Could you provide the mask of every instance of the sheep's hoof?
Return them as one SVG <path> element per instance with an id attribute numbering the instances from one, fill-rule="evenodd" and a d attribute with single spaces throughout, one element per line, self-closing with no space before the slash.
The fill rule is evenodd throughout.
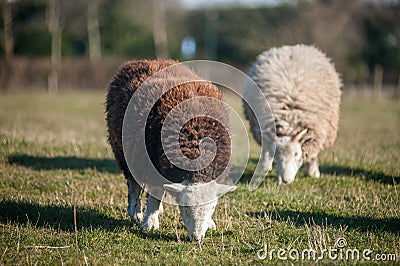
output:
<path id="1" fill-rule="evenodd" d="M 320 172 L 318 168 L 314 169 L 310 169 L 310 171 L 308 173 L 311 177 L 318 178 L 320 177 Z"/>
<path id="2" fill-rule="evenodd" d="M 146 217 L 144 221 L 141 223 L 140 227 L 145 230 L 155 230 L 159 229 L 159 222 L 158 217 L 153 217 L 149 216 L 151 217 Z"/>
<path id="3" fill-rule="evenodd" d="M 213 230 L 217 229 L 216 228 L 216 225 L 214 221 L 212 220 L 214 219 L 210 219 L 209 224 L 209 225 L 208 229 Z"/>
<path id="4" fill-rule="evenodd" d="M 141 224 L 143 220 L 143 213 L 135 213 L 132 218 L 132 215 L 131 217 L 131 221 L 135 223 L 136 224 Z"/>

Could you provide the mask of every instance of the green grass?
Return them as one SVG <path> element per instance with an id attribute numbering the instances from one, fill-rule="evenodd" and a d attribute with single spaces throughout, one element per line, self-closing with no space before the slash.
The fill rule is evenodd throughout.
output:
<path id="1" fill-rule="evenodd" d="M 336 240 L 341 236 L 347 239 L 347 248 L 363 250 L 369 248 L 375 253 L 396 253 L 398 263 L 400 259 L 400 202 L 399 195 L 400 169 L 400 103 L 388 100 L 374 101 L 356 98 L 344 98 L 341 108 L 341 121 L 338 139 L 334 147 L 323 152 L 320 156 L 322 176 L 319 180 L 299 175 L 290 186 L 277 186 L 273 171 L 255 192 L 248 192 L 246 181 L 255 162 L 256 144 L 251 151 L 252 159 L 237 190 L 222 197 L 214 215 L 217 226 L 217 231 L 208 232 L 202 246 L 189 242 L 176 206 L 166 206 L 165 212 L 161 217 L 161 230 L 145 232 L 129 221 L 126 211 L 126 184 L 113 159 L 113 155 L 106 141 L 106 130 L 104 120 L 104 92 L 71 92 L 52 95 L 34 92 L 0 94 L 0 264 L 126 264 L 139 263 L 174 264 L 224 264 L 269 263 L 269 259 L 262 261 L 257 258 L 257 251 L 267 245 L 269 249 L 313 249 L 334 248 Z M 73 205 L 77 207 L 78 245 L 78 255 L 76 255 L 73 216 Z M 31 246 L 67 247 L 55 249 L 32 248 Z M 336 260 L 342 264 L 354 264 L 354 260 Z M 278 259 L 275 252 L 272 262 L 286 263 Z M 234 105 L 240 104 L 237 99 L 231 99 Z M 326 255 L 323 262 L 331 262 Z"/>

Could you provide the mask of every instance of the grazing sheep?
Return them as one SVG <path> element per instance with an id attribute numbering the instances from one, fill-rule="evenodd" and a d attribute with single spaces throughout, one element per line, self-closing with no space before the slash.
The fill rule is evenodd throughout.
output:
<path id="1" fill-rule="evenodd" d="M 275 122 L 276 136 L 269 133 L 261 135 L 260 128 L 266 128 L 265 121 L 259 121 L 259 126 L 255 116 L 247 104 L 243 102 L 246 118 L 250 121 L 251 131 L 257 142 L 261 144 L 261 139 L 267 143 L 262 149 L 261 162 L 264 169 L 268 170 L 272 167 L 273 149 L 268 147 L 276 147 L 276 159 L 278 183 L 290 183 L 294 181 L 296 174 L 303 162 L 307 163 L 305 169 L 307 174 L 314 177 L 319 177 L 320 173 L 318 165 L 318 153 L 325 148 L 333 145 L 337 135 L 339 115 L 339 109 L 342 83 L 340 78 L 329 58 L 314 46 L 296 45 L 271 49 L 259 55 L 250 70 L 249 75 L 259 87 L 269 103 Z M 252 92 L 245 85 L 244 92 L 253 102 L 248 103 L 257 108 L 257 100 L 251 98 Z"/>
<path id="2" fill-rule="evenodd" d="M 221 101 L 208 100 L 207 104 L 193 104 L 184 110 L 186 114 L 200 113 L 205 114 L 211 112 L 224 121 L 219 121 L 207 116 L 198 116 L 187 121 L 180 130 L 179 137 L 179 148 L 174 150 L 174 138 L 167 138 L 165 142 L 161 142 L 162 129 L 167 116 L 171 111 L 184 101 L 201 96 L 205 96 L 215 100 L 221 100 L 222 96 L 217 87 L 208 82 L 202 81 L 195 81 L 176 85 L 170 89 L 167 81 L 178 80 L 182 77 L 192 80 L 202 80 L 184 65 L 174 65 L 179 62 L 168 60 L 138 60 L 126 62 L 114 77 L 110 85 L 106 102 L 106 120 L 108 128 L 108 139 L 119 167 L 123 172 L 128 184 L 128 212 L 132 220 L 140 224 L 143 229 L 155 229 L 159 228 L 158 216 L 162 208 L 160 200 L 150 195 L 147 200 L 146 216 L 143 218 L 140 196 L 143 190 L 131 173 L 124 155 L 122 139 L 122 131 L 125 111 L 132 96 L 145 80 L 150 83 L 149 89 L 143 92 L 139 92 L 139 99 L 151 108 L 149 116 L 140 118 L 146 119 L 145 138 L 146 149 L 152 163 L 159 173 L 173 183 L 163 185 L 164 189 L 177 197 L 183 197 L 189 202 L 196 202 L 200 199 L 207 199 L 200 204 L 187 204 L 191 206 L 179 206 L 180 212 L 190 239 L 200 241 L 202 240 L 208 228 L 212 229 L 216 226 L 211 217 L 215 209 L 218 196 L 224 193 L 235 189 L 235 187 L 216 183 L 215 179 L 229 168 L 229 160 L 231 152 L 231 143 L 229 134 L 223 125 L 228 123 L 228 114 Z M 166 153 L 180 153 L 192 160 L 198 158 L 204 150 L 201 150 L 200 143 L 205 138 L 210 138 L 215 142 L 216 150 L 215 156 L 209 165 L 199 170 L 186 170 L 178 167 L 169 161 Z M 149 97 L 153 90 L 162 90 L 163 94 L 156 102 L 150 102 Z M 167 71 L 163 78 L 148 79 L 161 70 Z M 137 157 L 142 157 L 143 154 L 133 154 Z M 172 121 L 177 118 L 168 116 Z M 168 71 L 174 64 L 173 71 Z M 134 169 L 141 168 L 137 164 Z M 207 147 L 203 142 L 202 148 Z M 137 112 L 141 115 L 141 109 Z"/>

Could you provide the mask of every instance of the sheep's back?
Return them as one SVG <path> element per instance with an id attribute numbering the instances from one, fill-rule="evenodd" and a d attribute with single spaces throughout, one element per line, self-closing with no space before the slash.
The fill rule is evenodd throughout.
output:
<path id="1" fill-rule="evenodd" d="M 152 110 L 147 117 L 142 117 L 138 119 L 146 119 L 145 141 L 148 154 L 153 164 L 162 175 L 173 182 L 180 182 L 186 179 L 192 182 L 208 182 L 220 175 L 227 166 L 227 159 L 230 155 L 230 139 L 227 130 L 223 128 L 223 124 L 229 124 L 227 113 L 223 105 L 210 101 L 209 105 L 196 105 L 189 108 L 188 112 L 198 113 L 206 109 L 215 111 L 223 121 L 215 121 L 211 118 L 199 117 L 192 119 L 182 127 L 179 137 L 181 151 L 176 151 L 193 160 L 199 156 L 199 143 L 202 138 L 209 137 L 216 141 L 217 153 L 211 164 L 202 170 L 194 171 L 188 171 L 175 166 L 167 159 L 161 144 L 161 128 L 168 113 L 177 105 L 188 99 L 199 96 L 205 96 L 216 99 L 222 100 L 221 94 L 217 87 L 210 83 L 202 81 L 194 81 L 175 86 L 171 90 L 168 86 L 172 83 L 166 81 L 175 79 L 202 80 L 185 66 L 176 66 L 172 72 L 165 71 L 161 76 L 146 81 L 147 86 L 161 88 L 164 93 L 155 103 L 150 101 L 147 94 L 153 92 L 141 90 L 142 95 L 136 95 L 145 106 Z M 125 175 L 131 176 L 123 154 L 122 141 L 122 127 L 125 111 L 133 94 L 140 85 L 149 77 L 160 70 L 177 63 L 171 60 L 165 61 L 156 60 L 152 61 L 132 61 L 125 64 L 112 80 L 107 97 L 106 117 L 110 142 L 119 166 L 124 171 Z M 169 148 L 168 138 L 166 142 L 163 147 Z M 142 154 L 134 155 L 143 156 Z"/>
<path id="2" fill-rule="evenodd" d="M 231 149 L 231 145 L 229 133 L 225 126 L 229 126 L 229 119 L 227 111 L 224 106 L 222 100 L 222 96 L 217 87 L 207 82 L 190 82 L 175 87 L 164 94 L 162 98 L 155 104 L 150 113 L 146 130 L 146 142 L 149 150 L 153 151 L 150 155 L 153 163 L 163 176 L 174 182 L 180 182 L 187 179 L 191 182 L 209 182 L 220 176 L 228 166 Z M 189 108 L 185 110 L 185 116 L 194 118 L 186 122 L 180 130 L 179 139 L 180 151 L 173 149 L 173 145 L 176 140 L 173 138 L 165 138 L 163 145 L 165 149 L 173 151 L 173 157 L 178 157 L 182 155 L 192 160 L 196 159 L 201 156 L 200 147 L 200 141 L 207 137 L 212 139 L 216 145 L 216 154 L 212 162 L 206 167 L 200 170 L 194 171 L 185 170 L 175 166 L 170 162 L 161 146 L 161 140 L 160 133 L 166 117 L 172 109 L 180 103 L 193 98 L 205 96 L 201 102 L 192 101 Z M 210 117 L 200 116 L 197 114 L 207 114 L 207 113 L 219 118 L 218 120 Z"/>

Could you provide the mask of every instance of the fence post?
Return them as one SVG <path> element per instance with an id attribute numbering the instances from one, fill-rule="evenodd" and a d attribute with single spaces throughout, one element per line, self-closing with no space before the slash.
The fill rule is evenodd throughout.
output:
<path id="1" fill-rule="evenodd" d="M 395 88 L 394 98 L 396 98 L 399 102 L 400 100 L 400 74 L 399 74 L 397 86 Z"/>
<path id="2" fill-rule="evenodd" d="M 378 65 L 376 65 L 374 69 L 373 89 L 373 97 L 377 99 L 380 99 L 382 94 L 382 90 L 383 74 L 383 70 L 382 66 Z"/>
<path id="3" fill-rule="evenodd" d="M 369 78 L 370 72 L 368 67 L 364 64 L 361 67 L 360 71 L 360 75 L 361 79 L 360 80 L 360 84 L 362 84 L 360 87 L 362 96 L 367 97 L 369 97 L 370 91 Z"/>

